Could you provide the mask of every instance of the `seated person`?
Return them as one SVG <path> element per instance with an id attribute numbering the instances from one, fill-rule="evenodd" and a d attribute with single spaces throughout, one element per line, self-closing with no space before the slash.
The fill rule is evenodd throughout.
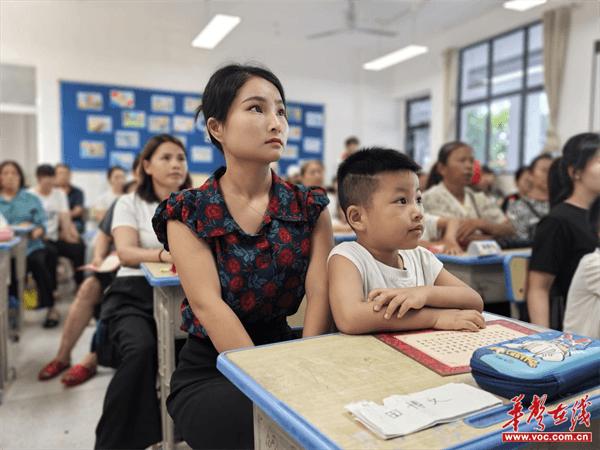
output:
<path id="1" fill-rule="evenodd" d="M 469 186 L 473 175 L 473 149 L 467 144 L 456 140 L 442 146 L 438 155 L 438 159 L 431 172 L 428 182 L 428 189 L 423 194 L 423 204 L 425 212 L 444 217 L 454 217 L 462 220 L 457 231 L 457 241 L 465 248 L 472 240 L 493 239 L 509 236 L 514 233 L 514 228 L 495 202 L 482 193 L 473 191 Z"/>
<path id="2" fill-rule="evenodd" d="M 71 218 L 66 194 L 60 189 L 55 187 L 55 168 L 44 163 L 36 169 L 37 185 L 29 190 L 40 199 L 48 217 L 47 225 L 46 242 L 49 251 L 52 256 L 49 262 L 49 270 L 56 290 L 56 269 L 59 256 L 67 257 L 73 264 L 74 272 L 74 278 L 77 288 L 82 283 L 84 274 L 76 269 L 85 263 L 85 247 Z"/>
<path id="3" fill-rule="evenodd" d="M 527 305 L 531 323 L 560 330 L 563 326 L 565 302 L 573 276 L 582 257 L 594 251 L 598 246 L 597 222 L 600 211 L 600 133 L 582 133 L 572 137 L 565 143 L 561 157 L 555 160 L 550 167 L 549 184 L 551 212 L 537 224 L 532 250 L 527 283 Z"/>
<path id="4" fill-rule="evenodd" d="M 564 320 L 564 330 L 570 332 L 598 339 L 600 339 L 600 248 L 597 248 L 594 252 L 587 255 L 582 258 L 574 275 L 568 292 L 566 309 Z"/>
<path id="5" fill-rule="evenodd" d="M 109 167 L 107 174 L 107 179 L 109 184 L 109 188 L 96 202 L 93 207 L 93 217 L 96 222 L 100 222 L 108 209 L 113 202 L 124 193 L 124 186 L 126 182 L 126 173 L 124 169 L 118 166 Z"/>
<path id="6" fill-rule="evenodd" d="M 531 188 L 531 179 L 529 170 L 529 166 L 521 166 L 515 173 L 514 177 L 515 183 L 517 187 L 517 192 L 510 194 L 504 198 L 501 208 L 505 213 L 510 203 L 527 194 Z"/>
<path id="7" fill-rule="evenodd" d="M 423 218 L 423 224 L 424 228 L 423 233 L 419 241 L 419 245 L 427 248 L 433 251 L 451 255 L 457 255 L 464 252 L 457 240 L 457 232 L 461 222 L 457 219 L 437 216 L 430 214 L 424 213 Z"/>
<path id="8" fill-rule="evenodd" d="M 84 234 L 85 226 L 84 216 L 85 212 L 84 207 L 84 194 L 82 190 L 71 184 L 71 171 L 69 165 L 63 163 L 55 165 L 55 177 L 56 187 L 62 189 L 67 196 L 71 219 L 80 235 Z"/>
<path id="9" fill-rule="evenodd" d="M 318 160 L 309 160 L 302 164 L 300 170 L 301 182 L 304 186 L 309 187 L 324 187 L 324 167 L 322 162 Z"/>
<path id="10" fill-rule="evenodd" d="M 53 280 L 48 270 L 49 252 L 44 242 L 43 238 L 46 228 L 46 215 L 43 207 L 38 197 L 28 192 L 25 186 L 25 180 L 23 170 L 17 162 L 8 160 L 0 163 L 0 210 L 10 225 L 33 225 L 34 227 L 29 234 L 27 244 L 27 271 L 31 272 L 36 283 L 39 308 L 47 308 L 47 314 L 43 324 L 46 329 L 58 326 L 58 313 L 55 308 L 53 292 L 54 288 Z M 16 296 L 18 283 L 13 269 L 10 288 L 11 294 Z"/>
<path id="11" fill-rule="evenodd" d="M 535 158 L 531 163 L 529 169 L 531 181 L 531 188 L 528 193 L 521 196 L 510 203 L 506 211 L 507 216 L 516 230 L 515 237 L 518 241 L 523 242 L 522 246 L 530 246 L 533 240 L 536 226 L 541 219 L 548 214 L 550 209 L 548 185 L 548 172 L 553 160 L 552 156 L 548 154 L 542 154 Z"/>
<path id="12" fill-rule="evenodd" d="M 338 173 L 340 203 L 350 224 L 357 236 L 357 242 L 342 242 L 331 251 L 328 262 L 329 296 L 334 320 L 339 330 L 350 335 L 390 330 L 406 330 L 427 328 L 477 331 L 486 326 L 482 314 L 483 302 L 478 293 L 444 269 L 442 264 L 432 253 L 417 245 L 423 231 L 423 215 L 417 173 L 419 166 L 407 156 L 394 150 L 375 148 L 354 153 L 339 166 Z"/>
<path id="13" fill-rule="evenodd" d="M 490 167 L 486 165 L 481 165 L 481 174 L 477 183 L 472 186 L 475 191 L 481 192 L 496 203 L 496 204 L 500 204 L 504 196 L 501 191 L 497 188 L 496 183 L 497 179 L 496 174 Z"/>

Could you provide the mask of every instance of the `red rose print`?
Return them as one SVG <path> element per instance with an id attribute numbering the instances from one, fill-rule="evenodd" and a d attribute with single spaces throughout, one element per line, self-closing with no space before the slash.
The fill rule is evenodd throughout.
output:
<path id="1" fill-rule="evenodd" d="M 171 204 L 167 203 L 166 206 L 166 211 L 169 217 L 171 217 L 173 213 L 173 206 Z"/>
<path id="2" fill-rule="evenodd" d="M 297 214 L 300 212 L 300 208 L 297 201 L 295 200 L 293 200 L 290 204 L 290 209 L 293 214 Z"/>
<path id="3" fill-rule="evenodd" d="M 204 224 L 201 220 L 197 220 L 196 223 L 196 231 L 198 232 L 202 232 L 204 229 Z"/>
<path id="4" fill-rule="evenodd" d="M 227 271 L 232 274 L 236 274 L 240 272 L 241 268 L 241 265 L 239 261 L 235 258 L 231 258 L 227 260 L 226 267 Z"/>
<path id="5" fill-rule="evenodd" d="M 278 303 L 279 306 L 283 308 L 287 308 L 291 306 L 293 302 L 294 298 L 292 294 L 290 293 L 286 293 L 281 296 L 281 297 Z"/>
<path id="6" fill-rule="evenodd" d="M 310 239 L 306 238 L 302 240 L 301 245 L 301 252 L 303 256 L 307 256 L 309 254 L 311 246 Z"/>
<path id="7" fill-rule="evenodd" d="M 222 219 L 223 215 L 223 211 L 221 207 L 219 205 L 213 204 L 209 204 L 205 209 L 205 214 L 208 219 L 213 220 L 218 220 Z"/>
<path id="8" fill-rule="evenodd" d="M 272 259 L 268 256 L 263 254 L 261 254 L 256 257 L 255 263 L 258 269 L 266 269 L 269 265 Z"/>
<path id="9" fill-rule="evenodd" d="M 254 292 L 250 291 L 248 291 L 241 296 L 240 303 L 241 306 L 244 311 L 248 311 L 252 309 L 255 305 L 256 303 L 255 296 Z"/>
<path id="10" fill-rule="evenodd" d="M 182 202 L 183 200 L 183 193 L 179 193 L 176 197 L 177 198 L 175 198 L 178 203 Z"/>
<path id="11" fill-rule="evenodd" d="M 278 211 L 279 209 L 279 201 L 277 197 L 272 197 L 270 200 L 269 205 L 269 209 L 274 211 Z"/>
<path id="12" fill-rule="evenodd" d="M 243 288 L 244 284 L 244 279 L 240 276 L 239 275 L 234 277 L 229 281 L 229 287 L 232 292 L 238 292 Z"/>
<path id="13" fill-rule="evenodd" d="M 225 241 L 231 245 L 240 243 L 238 237 L 234 234 L 229 234 L 225 237 Z"/>
<path id="14" fill-rule="evenodd" d="M 263 291 L 266 297 L 272 297 L 276 294 L 277 290 L 277 285 L 273 282 L 272 281 L 267 283 L 263 286 Z"/>
<path id="15" fill-rule="evenodd" d="M 293 263 L 294 257 L 292 250 L 288 248 L 284 248 L 281 252 L 278 257 L 278 262 L 280 265 L 287 266 L 291 265 Z"/>
<path id="16" fill-rule="evenodd" d="M 314 204 L 315 202 L 314 197 L 311 195 L 309 195 L 306 202 L 307 206 L 310 206 Z"/>
<path id="17" fill-rule="evenodd" d="M 291 234 L 289 232 L 286 228 L 281 228 L 279 231 L 279 236 L 280 240 L 284 243 L 288 243 L 291 242 L 292 238 Z"/>
<path id="18" fill-rule="evenodd" d="M 182 222 L 186 222 L 188 218 L 189 214 L 189 210 L 188 208 L 184 206 L 182 209 L 181 214 Z"/>
<path id="19" fill-rule="evenodd" d="M 267 238 L 264 238 L 256 244 L 256 248 L 260 250 L 265 250 L 269 248 L 269 242 L 265 239 Z"/>
<path id="20" fill-rule="evenodd" d="M 209 237 L 213 237 L 217 236 L 222 235 L 225 233 L 225 229 L 221 227 L 217 227 L 215 228 L 209 232 Z"/>

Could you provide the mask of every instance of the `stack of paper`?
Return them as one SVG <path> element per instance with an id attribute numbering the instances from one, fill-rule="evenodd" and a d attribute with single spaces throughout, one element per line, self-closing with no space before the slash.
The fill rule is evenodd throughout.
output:
<path id="1" fill-rule="evenodd" d="M 384 439 L 389 439 L 415 432 L 437 424 L 449 422 L 463 418 L 473 413 L 501 404 L 501 400 L 486 391 L 461 383 L 450 383 L 445 385 L 415 393 L 407 395 L 393 395 L 384 399 L 383 406 L 371 401 L 362 401 L 349 404 L 345 407 L 355 418 L 378 436 Z"/>

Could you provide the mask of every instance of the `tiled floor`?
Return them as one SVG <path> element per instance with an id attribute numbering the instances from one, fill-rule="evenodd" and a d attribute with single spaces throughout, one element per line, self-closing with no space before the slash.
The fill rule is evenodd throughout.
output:
<path id="1" fill-rule="evenodd" d="M 44 311 L 26 311 L 24 329 L 19 343 L 12 350 L 16 364 L 17 378 L 6 391 L 0 409 L 0 449 L 88 449 L 93 448 L 95 438 L 94 431 L 101 412 L 104 395 L 113 372 L 111 369 L 101 368 L 96 376 L 82 385 L 66 389 L 60 381 L 60 377 L 46 382 L 37 381 L 37 373 L 43 365 L 52 359 L 58 347 L 62 326 L 52 330 L 42 329 L 41 324 L 45 315 Z M 76 362 L 88 351 L 94 328 L 90 326 L 86 328 L 72 355 L 73 362 Z M 64 321 L 69 305 L 66 301 L 58 304 L 62 315 L 61 326 Z"/>

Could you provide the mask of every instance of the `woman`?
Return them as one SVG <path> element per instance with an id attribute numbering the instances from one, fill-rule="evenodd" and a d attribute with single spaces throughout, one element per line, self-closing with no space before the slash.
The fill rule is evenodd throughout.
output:
<path id="1" fill-rule="evenodd" d="M 328 202 L 324 190 L 288 184 L 269 169 L 269 163 L 279 160 L 288 135 L 284 93 L 280 81 L 268 70 L 252 66 L 229 65 L 213 74 L 204 90 L 202 112 L 213 144 L 223 152 L 227 168 L 220 168 L 199 188 L 172 195 L 156 212 L 154 228 L 159 238 L 171 252 L 187 298 L 183 304 L 183 327 L 190 334 L 179 356 L 179 364 L 171 380 L 171 393 L 166 404 L 183 439 L 194 448 L 248 448 L 253 446 L 252 403 L 215 368 L 218 352 L 295 338 L 285 318 L 296 312 L 306 291 L 307 307 L 302 336 L 314 336 L 328 331 L 331 324 L 327 293 L 326 258 L 332 246 L 331 222 L 326 207 Z"/>
<path id="2" fill-rule="evenodd" d="M 463 247 L 473 240 L 502 237 L 514 234 L 514 228 L 494 201 L 488 198 L 481 192 L 476 193 L 469 187 L 473 173 L 473 149 L 468 145 L 459 141 L 443 144 L 438 155 L 438 159 L 431 172 L 428 183 L 427 190 L 423 195 L 423 205 L 426 213 L 444 217 L 462 219 L 457 232 L 457 240 Z"/>
<path id="3" fill-rule="evenodd" d="M 96 430 L 96 448 L 145 448 L 161 440 L 160 410 L 156 392 L 157 357 L 156 336 L 156 326 L 153 317 L 153 292 L 139 267 L 141 262 L 172 262 L 170 254 L 162 249 L 152 229 L 151 220 L 159 201 L 168 197 L 170 193 L 190 186 L 184 146 L 179 140 L 169 135 L 164 134 L 150 138 L 141 153 L 140 182 L 135 192 L 120 197 L 116 204 L 112 221 L 112 234 L 121 265 L 114 282 L 107 291 L 103 300 L 101 316 L 103 331 L 97 351 L 99 363 L 112 365 L 117 369 L 108 387 L 104 402 L 102 415 Z"/>
<path id="4" fill-rule="evenodd" d="M 516 231 L 515 234 L 516 242 L 520 243 L 521 247 L 530 246 L 533 240 L 535 229 L 539 221 L 549 213 L 550 207 L 548 187 L 548 175 L 549 169 L 553 161 L 553 157 L 548 154 L 542 154 L 533 159 L 529 167 L 531 182 L 531 189 L 525 194 L 509 203 L 506 213 L 514 227 Z"/>
<path id="5" fill-rule="evenodd" d="M 45 328 L 57 327 L 58 322 L 56 318 L 58 314 L 54 306 L 53 285 L 54 283 L 47 268 L 51 257 L 42 239 L 45 233 L 46 217 L 42 204 L 38 197 L 26 191 L 23 171 L 16 161 L 5 161 L 0 164 L 0 212 L 11 225 L 26 224 L 34 225 L 34 229 L 30 232 L 27 250 L 27 270 L 31 272 L 36 282 L 38 298 L 38 304 L 40 308 L 47 308 L 47 315 L 43 324 Z M 15 289 L 16 280 L 11 281 L 11 291 Z"/>
<path id="6" fill-rule="evenodd" d="M 300 171 L 301 178 L 301 182 L 304 186 L 309 187 L 324 187 L 324 167 L 322 162 L 318 160 L 310 160 L 302 164 Z"/>
<path id="7" fill-rule="evenodd" d="M 600 133 L 583 133 L 571 137 L 565 145 L 559 162 L 555 162 L 558 176 L 549 176 L 550 199 L 552 208 L 549 214 L 537 225 L 529 267 L 527 301 L 531 322 L 546 327 L 562 329 L 562 323 L 564 304 L 573 276 L 579 262 L 583 256 L 594 251 L 598 244 L 597 224 L 600 207 Z"/>
<path id="8" fill-rule="evenodd" d="M 124 169 L 118 166 L 112 166 L 107 173 L 107 178 L 110 188 L 98 200 L 94 206 L 93 211 L 93 217 L 99 224 L 108 209 L 116 199 L 124 193 L 124 188 L 126 181 L 126 173 Z"/>

